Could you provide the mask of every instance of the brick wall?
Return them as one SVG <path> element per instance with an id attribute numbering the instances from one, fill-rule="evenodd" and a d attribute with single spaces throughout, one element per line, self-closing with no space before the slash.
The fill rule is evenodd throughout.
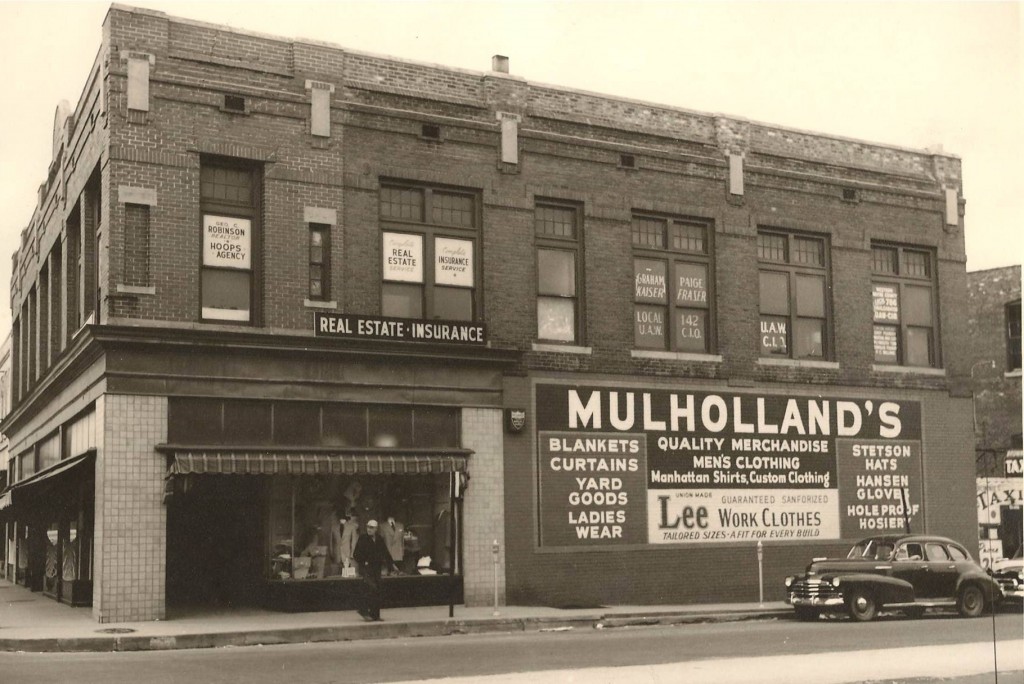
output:
<path id="1" fill-rule="evenodd" d="M 166 467 L 165 458 L 153 451 L 153 445 L 166 442 L 166 398 L 107 394 L 97 401 L 97 420 L 103 427 L 103 442 L 99 447 L 95 466 L 96 474 L 93 617 L 101 623 L 165 619 L 166 508 L 163 503 L 163 477 Z"/>
<path id="2" fill-rule="evenodd" d="M 966 320 L 970 350 L 965 362 L 971 363 L 971 387 L 975 398 L 977 421 L 976 448 L 983 450 L 993 449 L 1001 453 L 1012 446 L 1012 437 L 1022 433 L 1021 408 L 1021 371 L 1009 372 L 1007 362 L 1006 305 L 1021 298 L 1021 266 L 1012 266 L 967 273 L 968 314 Z M 979 462 L 979 474 L 1003 475 L 1001 462 L 987 461 Z"/>
<path id="3" fill-rule="evenodd" d="M 499 409 L 467 409 L 462 412 L 463 446 L 474 451 L 471 461 L 471 478 L 464 502 L 463 519 L 464 600 L 467 606 L 492 604 L 494 596 L 494 581 L 492 544 L 496 540 L 499 545 L 497 584 L 499 603 L 505 603 L 505 498 L 502 451 L 503 424 L 502 413 Z"/>

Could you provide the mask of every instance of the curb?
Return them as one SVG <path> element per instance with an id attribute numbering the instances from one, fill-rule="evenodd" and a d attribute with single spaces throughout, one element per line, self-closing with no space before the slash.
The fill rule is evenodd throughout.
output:
<path id="1" fill-rule="evenodd" d="M 578 629 L 606 629 L 643 626 L 674 625 L 771 619 L 790 615 L 790 610 L 770 610 L 709 613 L 616 614 L 572 617 L 500 618 L 465 620 L 451 619 L 435 621 L 358 624 L 340 626 L 153 636 L 135 635 L 58 638 L 0 639 L 0 651 L 33 652 L 122 652 L 253 646 L 398 638 L 428 637 L 509 632 L 548 632 Z"/>

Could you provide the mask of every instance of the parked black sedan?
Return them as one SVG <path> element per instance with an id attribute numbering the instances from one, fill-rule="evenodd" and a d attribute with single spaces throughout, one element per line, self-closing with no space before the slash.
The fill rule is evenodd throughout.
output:
<path id="1" fill-rule="evenodd" d="M 1000 588 L 959 543 L 943 537 L 920 535 L 890 535 L 867 538 L 856 543 L 844 559 L 814 558 L 804 574 L 786 578 L 787 602 L 794 606 L 797 618 L 805 620 L 815 619 L 823 612 L 845 612 L 856 621 L 871 621 L 882 608 L 900 610 L 912 616 L 920 616 L 929 607 L 955 607 L 963 617 L 976 617 L 997 603 L 1001 596 Z"/>

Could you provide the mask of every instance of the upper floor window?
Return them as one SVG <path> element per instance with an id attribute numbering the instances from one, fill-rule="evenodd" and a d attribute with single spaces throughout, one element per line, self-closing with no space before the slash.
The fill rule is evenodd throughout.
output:
<path id="1" fill-rule="evenodd" d="M 255 323 L 254 302 L 257 296 L 256 266 L 259 262 L 257 257 L 260 190 L 256 168 L 228 163 L 208 162 L 204 161 L 200 173 L 203 255 L 201 275 L 201 312 L 203 320 Z"/>
<path id="2" fill-rule="evenodd" d="M 385 184 L 380 187 L 380 218 L 382 229 L 382 315 L 402 318 L 456 320 L 474 320 L 478 315 L 478 271 L 477 266 L 479 211 L 477 195 L 466 191 L 432 187 Z"/>
<path id="3" fill-rule="evenodd" d="M 330 226 L 325 224 L 310 223 L 309 228 L 309 298 L 313 300 L 330 300 Z"/>
<path id="4" fill-rule="evenodd" d="M 579 273 L 580 255 L 580 214 L 578 206 L 551 202 L 537 203 L 535 210 L 535 237 L 537 248 L 537 336 L 538 340 L 574 343 L 581 340 L 580 285 Z"/>
<path id="5" fill-rule="evenodd" d="M 713 279 L 709 225 L 705 222 L 660 216 L 634 214 L 632 224 L 634 279 L 634 345 L 641 349 L 704 353 L 712 351 L 715 346 L 713 335 Z"/>
<path id="6" fill-rule="evenodd" d="M 760 336 L 761 356 L 800 359 L 823 359 L 829 357 L 830 305 L 827 294 L 830 289 L 827 244 L 825 238 L 789 233 L 765 231 L 758 233 Z"/>
<path id="7" fill-rule="evenodd" d="M 1020 370 L 1022 366 L 1021 327 L 1021 300 L 1011 303 L 1006 306 L 1006 326 L 1007 360 L 1008 360 L 1007 371 Z"/>
<path id="8" fill-rule="evenodd" d="M 936 314 L 934 259 L 929 251 L 901 246 L 872 244 L 872 258 L 873 342 L 875 363 L 927 367 L 938 366 L 939 358 L 936 330 Z"/>

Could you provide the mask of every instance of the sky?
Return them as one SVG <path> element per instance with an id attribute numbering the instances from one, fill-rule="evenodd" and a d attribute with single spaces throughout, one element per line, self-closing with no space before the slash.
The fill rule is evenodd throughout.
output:
<path id="1" fill-rule="evenodd" d="M 938 147 L 963 159 L 968 271 L 1022 263 L 1024 191 L 1019 165 L 1024 157 L 1024 96 L 1022 92 L 1022 6 L 1017 2 L 746 2 L 490 0 L 463 2 L 377 0 L 323 3 L 193 2 L 125 2 L 182 17 L 285 37 L 327 41 L 350 49 L 487 72 L 494 54 L 509 56 L 511 73 L 533 82 L 552 84 L 840 136 L 919 149 Z M 37 191 L 50 164 L 53 116 L 60 99 L 76 105 L 100 45 L 102 24 L 109 2 L 14 2 L 0 0 L 0 63 L 5 70 L 0 125 L 0 336 L 10 329 L 9 293 L 11 258 L 35 208 Z"/>

